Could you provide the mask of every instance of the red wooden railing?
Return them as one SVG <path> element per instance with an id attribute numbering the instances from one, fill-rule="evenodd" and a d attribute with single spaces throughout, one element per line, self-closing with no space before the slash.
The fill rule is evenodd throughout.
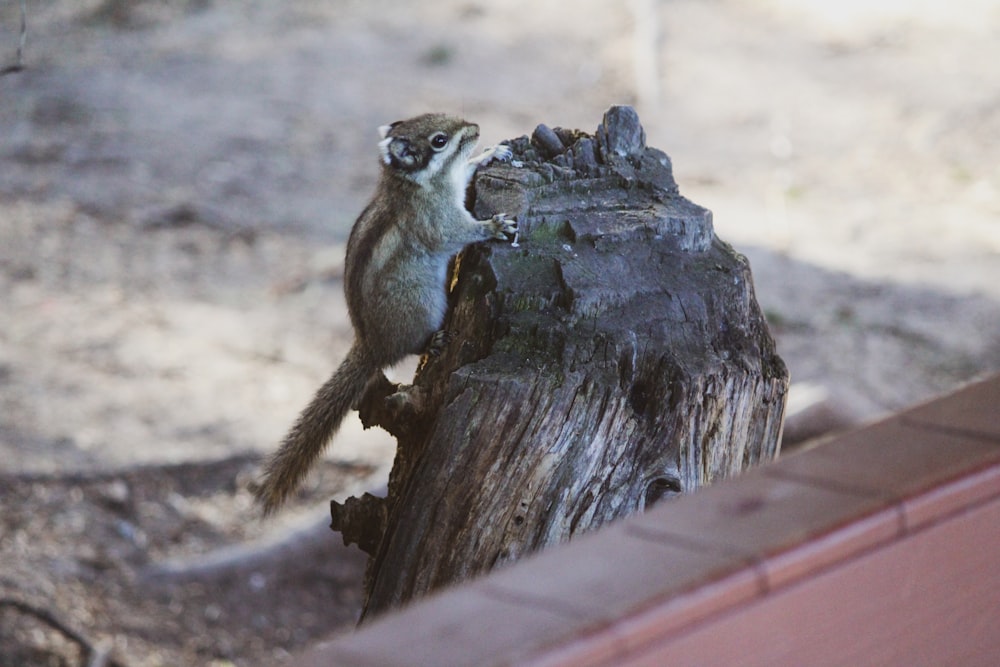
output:
<path id="1" fill-rule="evenodd" d="M 1000 380 L 997 376 L 805 451 L 620 522 L 475 581 L 437 594 L 320 646 L 298 659 L 299 666 L 426 667 L 509 665 L 535 666 L 793 665 L 1000 665 Z"/>

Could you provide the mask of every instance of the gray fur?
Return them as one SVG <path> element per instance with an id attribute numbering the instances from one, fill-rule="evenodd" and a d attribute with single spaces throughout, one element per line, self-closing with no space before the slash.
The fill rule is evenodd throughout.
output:
<path id="1" fill-rule="evenodd" d="M 407 355 L 423 352 L 443 323 L 446 307 L 446 272 L 450 258 L 470 243 L 491 239 L 505 239 L 517 226 L 502 215 L 479 222 L 464 207 L 466 188 L 476 168 L 492 159 L 507 159 L 511 152 L 505 147 L 496 147 L 469 161 L 479 135 L 478 125 L 441 114 L 428 114 L 378 128 L 383 138 L 378 145 L 383 170 L 374 197 L 354 225 L 347 246 L 344 281 L 350 318 L 355 332 L 355 342 L 344 361 L 301 414 L 277 452 L 267 461 L 263 481 L 254 493 L 265 514 L 273 513 L 300 483 L 372 378 Z"/>

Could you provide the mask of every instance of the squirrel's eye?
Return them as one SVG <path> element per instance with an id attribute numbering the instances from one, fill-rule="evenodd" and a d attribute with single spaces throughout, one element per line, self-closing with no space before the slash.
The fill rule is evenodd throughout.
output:
<path id="1" fill-rule="evenodd" d="M 429 140 L 432 147 L 436 150 L 441 150 L 447 145 L 448 141 L 448 136 L 444 133 L 440 132 L 431 136 Z"/>

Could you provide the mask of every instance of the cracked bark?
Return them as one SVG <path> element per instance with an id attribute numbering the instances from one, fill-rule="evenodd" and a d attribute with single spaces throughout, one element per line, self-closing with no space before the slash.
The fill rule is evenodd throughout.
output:
<path id="1" fill-rule="evenodd" d="M 789 377 L 755 299 L 748 261 L 715 236 L 710 212 L 679 196 L 667 155 L 649 146 L 633 109 L 612 106 L 595 135 L 540 126 L 532 135 L 509 142 L 522 167 L 500 164 L 481 170 L 473 185 L 474 213 L 480 220 L 500 211 L 518 218 L 520 245 L 490 243 L 469 248 L 456 260 L 450 290 L 451 306 L 445 327 L 458 335 L 441 356 L 425 361 L 410 388 L 378 383 L 370 388 L 360 408 L 365 425 L 380 424 L 397 437 L 398 448 L 386 499 L 333 503 L 334 529 L 343 531 L 345 543 L 360 542 L 370 554 L 363 619 L 442 586 L 462 581 L 672 496 L 733 475 L 777 455 Z"/>

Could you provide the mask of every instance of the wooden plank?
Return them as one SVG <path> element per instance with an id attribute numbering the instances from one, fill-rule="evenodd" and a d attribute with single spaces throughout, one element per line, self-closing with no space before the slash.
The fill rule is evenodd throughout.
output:
<path id="1" fill-rule="evenodd" d="M 973 383 L 947 396 L 937 399 L 901 414 L 904 419 L 915 424 L 963 432 L 1000 442 L 1000 416 L 997 411 L 1000 401 L 1000 375 L 996 375 L 979 382 Z"/>
<path id="2" fill-rule="evenodd" d="M 605 664 L 626 667 L 659 667 L 665 664 L 696 665 L 809 665 L 814 667 L 869 665 L 953 665 L 993 667 L 1000 661 L 1000 524 L 1000 500 L 995 500 L 768 596 L 693 629 L 628 656 L 620 656 Z"/>

